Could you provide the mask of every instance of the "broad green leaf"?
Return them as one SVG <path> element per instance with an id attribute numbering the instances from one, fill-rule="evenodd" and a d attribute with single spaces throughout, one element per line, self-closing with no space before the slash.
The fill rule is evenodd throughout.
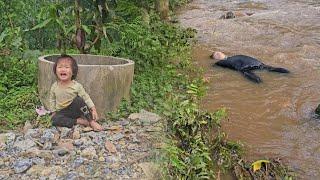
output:
<path id="1" fill-rule="evenodd" d="M 75 31 L 76 30 L 76 26 L 74 25 L 70 27 L 69 27 L 66 32 L 66 34 L 68 34 L 72 31 Z"/>
<path id="2" fill-rule="evenodd" d="M 102 30 L 103 28 L 103 33 L 106 39 L 107 37 L 107 28 L 108 27 L 104 26 L 103 26 Z"/>
<path id="3" fill-rule="evenodd" d="M 63 30 L 63 31 L 66 36 L 67 31 L 65 25 L 60 19 L 56 19 L 56 21 Z"/>
<path id="4" fill-rule="evenodd" d="M 91 34 L 91 31 L 89 27 L 85 25 L 81 25 L 81 26 L 87 34 Z"/>
<path id="5" fill-rule="evenodd" d="M 52 18 L 50 18 L 37 25 L 30 29 L 31 30 L 30 31 L 40 29 L 46 26 L 46 25 L 52 21 Z M 25 30 L 25 31 L 29 31 L 29 30 Z"/>
<path id="6" fill-rule="evenodd" d="M 3 31 L 0 35 L 0 44 L 8 34 L 7 29 Z"/>

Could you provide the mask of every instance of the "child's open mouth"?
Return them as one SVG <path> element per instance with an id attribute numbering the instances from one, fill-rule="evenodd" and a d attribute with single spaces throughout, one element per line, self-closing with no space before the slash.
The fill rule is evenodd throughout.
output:
<path id="1" fill-rule="evenodd" d="M 63 77 L 67 76 L 67 74 L 65 73 L 60 73 L 60 76 Z"/>

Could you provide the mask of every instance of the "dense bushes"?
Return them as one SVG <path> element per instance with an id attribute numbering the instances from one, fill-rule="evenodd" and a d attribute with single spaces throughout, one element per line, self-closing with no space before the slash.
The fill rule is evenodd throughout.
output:
<path id="1" fill-rule="evenodd" d="M 36 84 L 37 78 L 36 79 L 37 74 L 36 61 L 33 59 L 24 59 L 12 56 L 2 57 L 0 60 L 0 75 L 1 73 L 0 82 L 0 113 L 1 127 L 12 128 L 16 127 L 18 125 L 23 123 L 27 120 L 32 120 L 36 114 L 34 109 L 39 103 L 37 96 Z"/>

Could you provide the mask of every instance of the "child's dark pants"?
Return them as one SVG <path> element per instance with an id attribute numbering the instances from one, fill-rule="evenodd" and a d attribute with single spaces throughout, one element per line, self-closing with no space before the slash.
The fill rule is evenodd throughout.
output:
<path id="1" fill-rule="evenodd" d="M 56 113 L 52 118 L 52 125 L 55 126 L 65 127 L 72 128 L 77 122 L 77 118 L 79 118 L 82 116 L 83 116 L 89 121 L 93 120 L 92 119 L 92 115 L 88 107 L 84 101 L 81 97 L 78 96 L 74 98 L 71 104 L 67 107 L 56 112 Z"/>

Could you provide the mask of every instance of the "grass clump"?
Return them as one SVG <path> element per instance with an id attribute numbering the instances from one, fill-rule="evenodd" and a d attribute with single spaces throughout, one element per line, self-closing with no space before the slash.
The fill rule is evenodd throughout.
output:
<path id="1" fill-rule="evenodd" d="M 12 129 L 23 124 L 27 120 L 32 119 L 36 117 L 35 108 L 39 103 L 36 85 L 37 77 L 37 70 L 36 61 L 29 59 L 24 59 L 13 56 L 0 58 L 0 75 L 1 73 L 0 82 L 0 118 L 1 122 L 0 127 L 2 129 Z"/>

